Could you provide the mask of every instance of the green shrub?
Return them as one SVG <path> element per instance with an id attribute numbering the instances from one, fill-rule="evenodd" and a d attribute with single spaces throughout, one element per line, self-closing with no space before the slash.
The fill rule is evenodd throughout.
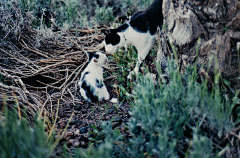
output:
<path id="1" fill-rule="evenodd" d="M 25 16 L 23 15 L 20 7 L 18 1 L 10 0 L 8 1 L 0 2 L 0 36 L 1 40 L 8 39 L 9 39 L 12 41 L 18 41 L 22 34 L 24 34 L 25 30 L 30 26 L 34 18 L 33 14 L 30 12 L 26 15 Z"/>
<path id="2" fill-rule="evenodd" d="M 67 24 L 71 27 L 88 27 L 88 26 L 92 27 L 98 25 L 110 25 L 114 21 L 115 17 L 120 15 L 125 14 L 129 11 L 131 12 L 140 9 L 144 9 L 151 4 L 154 0 L 140 0 L 136 1 L 130 0 L 125 0 L 121 1 L 119 0 L 115 1 L 109 0 L 67 0 L 61 1 L 63 0 L 20 0 L 19 3 L 24 13 L 33 12 L 37 18 L 35 20 L 33 24 L 37 26 L 40 25 L 41 14 L 43 14 L 43 10 L 45 10 L 44 19 L 44 23 L 50 28 L 50 18 L 54 18 L 57 25 L 62 27 Z M 18 2 L 14 0 L 10 0 L 17 4 Z"/>
<path id="3" fill-rule="evenodd" d="M 107 25 L 110 23 L 108 22 L 113 22 L 114 20 L 113 10 L 112 7 L 107 8 L 105 7 L 103 8 L 97 7 L 96 11 L 96 15 L 95 15 L 97 23 L 100 25 Z"/>
<path id="4" fill-rule="evenodd" d="M 21 117 L 21 121 L 18 117 L 17 112 L 10 111 L 6 108 L 5 107 L 4 114 L 4 119 L 0 120 L 0 157 L 3 158 L 13 158 L 19 157 L 28 158 L 40 158 L 49 156 L 50 150 L 53 143 L 53 139 L 51 138 L 49 140 L 45 132 L 45 128 L 43 122 L 37 117 L 35 118 L 35 122 L 34 127 L 31 127 L 26 119 L 26 117 Z"/>
<path id="5" fill-rule="evenodd" d="M 201 136 L 198 132 L 199 131 L 195 128 L 194 130 L 192 142 L 192 150 L 190 152 L 190 157 L 197 158 L 205 158 L 214 157 L 214 154 L 211 152 L 213 152 L 213 148 L 211 140 L 205 136 Z"/>
<path id="6" fill-rule="evenodd" d="M 94 134 L 99 140 L 97 143 L 99 143 L 97 148 L 95 148 L 93 144 L 86 150 L 82 149 L 76 151 L 76 153 L 74 157 L 79 158 L 77 157 L 90 158 L 99 158 L 103 157 L 108 158 L 113 156 L 113 155 L 117 157 L 124 157 L 125 153 L 122 152 L 124 151 L 119 150 L 115 150 L 116 147 L 122 147 L 124 142 L 123 141 L 123 137 L 118 129 L 114 130 L 112 130 L 112 125 L 111 121 L 109 122 L 103 122 L 101 126 L 101 130 L 96 129 L 98 128 L 93 128 Z M 104 142 L 104 143 L 100 143 L 100 142 Z"/>
<path id="7" fill-rule="evenodd" d="M 120 100 L 123 101 L 127 100 L 129 98 L 125 95 L 128 93 L 132 91 L 133 86 L 133 82 L 130 82 L 127 78 L 129 71 L 131 71 L 134 67 L 136 65 L 137 59 L 137 53 L 136 49 L 132 46 L 131 45 L 128 47 L 128 51 L 120 50 L 116 52 L 113 56 L 113 60 L 117 62 L 117 67 L 119 67 L 119 68 L 115 73 L 114 71 L 112 75 L 116 75 L 117 79 L 117 83 L 119 91 L 118 90 L 119 94 L 118 95 Z"/>
<path id="8" fill-rule="evenodd" d="M 186 74 L 182 75 L 175 69 L 174 61 L 170 60 L 168 64 L 169 72 L 171 79 L 168 84 L 163 84 L 155 85 L 151 77 L 139 77 L 137 84 L 134 86 L 133 91 L 134 100 L 130 111 L 131 117 L 126 126 L 128 132 L 122 134 L 116 130 L 113 130 L 105 124 L 111 124 L 110 122 L 102 124 L 101 130 L 98 131 L 99 139 L 105 141 L 99 146 L 97 152 L 91 147 L 91 153 L 97 153 L 107 145 L 109 147 L 106 152 L 111 153 L 111 157 L 178 157 L 183 154 L 187 157 L 203 157 L 201 156 L 210 157 L 216 155 L 216 150 L 213 150 L 211 137 L 223 138 L 222 136 L 227 134 L 227 132 L 233 128 L 235 124 L 231 119 L 232 109 L 234 105 L 234 101 L 227 101 L 221 96 L 217 81 L 212 91 L 208 91 L 206 79 L 199 83 L 197 81 L 197 71 L 196 66 L 190 67 L 187 70 Z M 217 135 L 206 135 L 206 131 L 203 130 L 202 127 L 212 130 L 212 134 L 217 133 Z M 188 140 L 188 147 L 184 147 L 184 141 Z M 191 133 L 192 137 L 186 137 L 186 133 Z M 217 72 L 214 76 L 218 77 Z M 185 148 L 185 151 L 180 150 Z"/>

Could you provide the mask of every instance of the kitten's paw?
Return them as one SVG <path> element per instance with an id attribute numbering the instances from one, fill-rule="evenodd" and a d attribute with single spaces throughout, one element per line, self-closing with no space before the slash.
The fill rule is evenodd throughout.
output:
<path id="1" fill-rule="evenodd" d="M 132 71 L 128 73 L 130 74 L 126 77 L 130 80 L 132 80 L 133 76 L 135 73 L 136 72 Z"/>
<path id="2" fill-rule="evenodd" d="M 109 100 L 110 97 L 108 93 L 104 96 L 104 100 Z"/>
<path id="3" fill-rule="evenodd" d="M 107 100 L 109 100 L 110 96 L 108 92 L 107 91 L 105 98 Z"/>

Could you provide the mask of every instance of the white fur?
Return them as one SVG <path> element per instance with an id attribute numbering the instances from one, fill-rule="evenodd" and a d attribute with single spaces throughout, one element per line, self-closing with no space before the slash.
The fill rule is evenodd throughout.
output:
<path id="1" fill-rule="evenodd" d="M 103 82 L 103 69 L 102 67 L 104 63 L 107 59 L 106 55 L 102 53 L 97 52 L 100 56 L 96 63 L 94 60 L 94 58 L 91 60 L 86 68 L 82 73 L 82 75 L 78 84 L 80 88 L 80 93 L 82 97 L 86 100 L 90 101 L 91 102 L 90 98 L 88 98 L 85 91 L 81 86 L 83 82 L 82 78 L 86 72 L 90 72 L 84 77 L 84 81 L 86 81 L 87 85 L 91 87 L 94 91 L 93 95 L 98 97 L 98 100 L 101 101 L 104 99 L 108 100 L 109 98 L 109 94 L 105 85 Z M 100 88 L 99 89 L 96 85 L 96 79 L 100 80 L 98 81 L 101 82 L 102 82 L 103 86 Z"/>
<path id="2" fill-rule="evenodd" d="M 133 71 L 129 73 L 128 78 L 131 79 L 133 73 L 138 74 L 139 68 L 139 67 L 142 62 L 146 57 L 148 55 L 149 51 L 154 43 L 155 35 L 151 35 L 149 32 L 145 33 L 142 33 L 138 32 L 131 27 L 129 23 L 129 27 L 125 30 L 127 31 L 117 33 L 120 37 L 120 41 L 117 45 L 113 46 L 114 45 L 110 44 L 107 45 L 104 40 L 104 43 L 105 49 L 107 53 L 112 54 L 116 52 L 119 48 L 123 47 L 127 48 L 127 45 L 130 44 L 134 46 L 137 49 L 138 53 L 138 60 L 136 65 Z"/>
<path id="3" fill-rule="evenodd" d="M 95 53 L 99 55 L 99 57 L 97 60 L 94 56 L 91 60 L 85 69 L 82 73 L 80 80 L 78 83 L 78 85 L 80 88 L 80 93 L 83 98 L 88 101 L 91 102 L 91 99 L 87 96 L 86 92 L 87 93 L 85 89 L 82 88 L 82 85 L 84 81 L 86 82 L 87 86 L 89 86 L 91 89 L 92 94 L 96 97 L 98 101 L 107 100 L 109 100 L 109 94 L 105 85 L 103 81 L 103 66 L 106 60 L 107 60 L 107 56 L 104 54 L 100 52 L 97 52 Z M 98 80 L 101 85 L 102 83 L 102 87 L 100 89 L 97 85 L 96 79 Z M 110 102 L 115 103 L 117 103 L 117 99 L 116 98 L 112 98 Z M 84 75 L 86 72 L 90 72 L 88 74 Z M 83 78 L 84 76 L 84 80 Z"/>

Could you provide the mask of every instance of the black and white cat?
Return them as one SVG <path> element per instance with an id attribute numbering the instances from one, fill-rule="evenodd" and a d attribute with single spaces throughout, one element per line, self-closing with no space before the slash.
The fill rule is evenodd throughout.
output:
<path id="1" fill-rule="evenodd" d="M 84 70 L 81 75 L 80 82 L 79 80 L 78 85 L 80 88 L 80 93 L 82 97 L 86 100 L 90 102 L 95 103 L 99 101 L 105 100 L 109 100 L 109 94 L 105 85 L 103 81 L 103 66 L 107 59 L 107 57 L 104 53 L 100 52 L 96 52 L 94 53 L 87 53 L 89 61 L 89 62 L 87 66 Z M 116 104 L 117 100 L 118 99 L 114 98 L 110 101 Z"/>
<path id="2" fill-rule="evenodd" d="M 133 73 L 137 74 L 139 70 L 140 65 L 144 59 L 145 59 L 149 52 L 153 44 L 155 39 L 155 35 L 157 31 L 158 26 L 160 27 L 162 23 L 163 19 L 162 8 L 162 0 L 155 0 L 146 10 L 137 12 L 131 17 L 130 21 L 122 25 L 115 29 L 102 30 L 102 31 L 106 36 L 103 42 L 105 47 L 105 51 L 108 53 L 112 54 L 116 52 L 118 48 L 122 47 L 126 48 L 128 44 L 131 44 L 137 49 L 138 53 L 138 60 L 134 70 L 129 73 L 128 78 L 132 79 L 131 78 Z"/>

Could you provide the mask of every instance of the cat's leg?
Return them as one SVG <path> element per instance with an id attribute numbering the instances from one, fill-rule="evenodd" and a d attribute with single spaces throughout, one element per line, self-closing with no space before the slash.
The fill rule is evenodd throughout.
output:
<path id="1" fill-rule="evenodd" d="M 114 104 L 117 104 L 118 103 L 118 99 L 117 98 L 113 98 L 110 100 L 109 101 L 110 97 L 109 92 L 108 93 L 107 89 L 105 85 L 101 88 L 100 92 L 101 96 L 99 96 L 100 100 L 100 101 L 105 100 L 106 100 Z"/>
<path id="2" fill-rule="evenodd" d="M 85 90 L 81 88 L 80 91 L 81 96 L 86 100 L 89 100 L 87 96 L 86 97 L 86 93 Z"/>
<path id="3" fill-rule="evenodd" d="M 109 94 L 105 85 L 100 89 L 99 90 L 99 99 L 100 101 L 104 99 L 105 100 L 109 100 Z"/>
<path id="4" fill-rule="evenodd" d="M 130 72 L 127 78 L 130 79 L 131 79 L 133 74 L 136 74 L 137 76 L 141 63 L 142 65 L 143 59 L 144 61 L 147 55 L 148 55 L 151 48 L 153 44 L 155 39 L 155 35 L 151 35 L 148 33 L 144 35 L 141 35 L 141 39 L 139 36 L 139 39 L 136 44 L 135 42 L 134 45 L 136 48 L 138 52 L 138 60 L 136 65 L 133 71 Z"/>
<path id="5" fill-rule="evenodd" d="M 135 74 L 137 75 L 141 64 L 142 64 L 143 60 L 145 59 L 148 54 L 151 47 L 144 47 L 146 48 L 138 49 L 138 59 L 135 67 L 133 71 L 131 71 L 127 77 L 128 79 L 132 79 L 132 75 Z"/>

